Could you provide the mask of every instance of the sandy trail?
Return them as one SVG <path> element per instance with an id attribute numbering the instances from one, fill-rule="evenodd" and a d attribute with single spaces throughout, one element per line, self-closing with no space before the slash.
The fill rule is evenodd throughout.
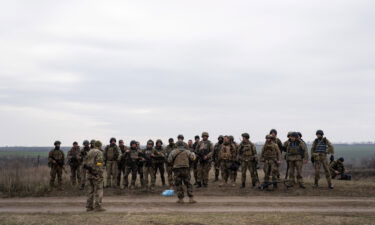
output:
<path id="1" fill-rule="evenodd" d="M 196 196 L 197 204 L 187 204 L 179 205 L 175 203 L 177 197 L 163 197 L 159 196 L 145 197 L 132 197 L 118 196 L 116 197 L 105 197 L 103 201 L 103 207 L 107 209 L 106 213 L 139 213 L 143 212 L 156 213 L 160 213 L 189 212 L 194 213 L 235 212 L 317 212 L 321 213 L 328 212 L 352 212 L 375 213 L 375 198 L 339 197 L 305 197 L 301 196 L 297 197 L 231 197 L 211 196 L 207 197 L 201 196 Z M 0 199 L 0 213 L 76 213 L 85 212 L 85 197 L 43 197 L 41 198 L 18 198 Z"/>

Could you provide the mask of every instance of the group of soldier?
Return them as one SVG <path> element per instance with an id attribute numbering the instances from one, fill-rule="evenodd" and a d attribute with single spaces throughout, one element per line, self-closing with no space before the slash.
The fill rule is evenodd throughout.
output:
<path id="1" fill-rule="evenodd" d="M 219 136 L 216 144 L 211 143 L 208 132 L 203 132 L 201 137 L 195 135 L 195 141 L 190 140 L 186 143 L 183 135 L 178 135 L 176 144 L 173 138 L 169 138 L 167 146 L 163 146 L 162 140 L 148 141 L 145 148 L 141 149 L 140 143 L 136 141 L 131 141 L 129 147 L 125 145 L 123 140 L 119 140 L 118 145 L 115 138 L 111 138 L 109 144 L 102 150 L 102 143 L 96 140 L 84 141 L 82 150 L 75 141 L 67 156 L 67 161 L 71 170 L 71 181 L 73 185 L 79 184 L 81 191 L 88 185 L 88 193 L 87 210 L 101 211 L 101 200 L 103 193 L 103 187 L 120 187 L 121 179 L 123 175 L 123 187 L 132 189 L 136 188 L 136 180 L 138 176 L 142 188 L 153 191 L 155 187 L 157 173 L 159 173 L 162 185 L 166 185 L 164 173 L 167 172 L 168 186 L 176 188 L 179 203 L 183 203 L 184 193 L 182 185 L 186 186 L 190 204 L 194 202 L 190 177 L 192 171 L 195 181 L 196 188 L 208 187 L 209 173 L 213 164 L 215 176 L 214 182 L 218 182 L 220 173 L 222 180 L 218 187 L 229 185 L 235 186 L 238 171 L 241 167 L 241 188 L 245 188 L 247 170 L 250 174 L 252 187 L 257 187 L 258 183 L 261 189 L 267 189 L 270 185 L 274 190 L 280 182 L 280 166 L 283 151 L 287 166 L 287 170 L 284 182 L 288 189 L 296 184 L 301 188 L 305 188 L 302 173 L 303 165 L 308 162 L 309 156 L 306 143 L 302 140 L 302 134 L 298 132 L 289 132 L 287 141 L 283 143 L 277 136 L 277 131 L 273 128 L 266 137 L 265 143 L 258 156 L 255 144 L 250 141 L 249 133 L 243 133 L 241 143 L 237 144 L 232 136 Z M 327 155 L 335 153 L 333 147 L 329 140 L 325 138 L 322 130 L 318 130 L 311 149 L 311 160 L 315 169 L 315 179 L 314 186 L 318 187 L 320 176 L 320 168 L 323 167 L 329 189 L 333 189 L 331 179 L 345 172 L 343 165 L 343 158 L 328 163 Z M 58 187 L 61 188 L 65 160 L 64 153 L 60 148 L 61 142 L 55 141 L 55 148 L 49 152 L 49 164 L 51 168 L 51 177 L 50 184 L 52 188 L 57 175 Z M 259 162 L 263 162 L 264 181 L 260 183 L 257 171 Z M 106 173 L 106 181 L 104 186 L 104 169 Z M 129 185 L 129 177 L 131 173 L 131 181 Z"/>

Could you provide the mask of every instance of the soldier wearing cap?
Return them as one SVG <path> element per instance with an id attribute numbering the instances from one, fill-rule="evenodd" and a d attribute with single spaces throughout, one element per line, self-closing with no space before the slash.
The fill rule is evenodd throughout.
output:
<path id="1" fill-rule="evenodd" d="M 212 142 L 208 140 L 209 135 L 207 132 L 203 132 L 202 135 L 202 140 L 198 143 L 196 147 L 195 152 L 198 157 L 198 178 L 197 187 L 199 188 L 203 186 L 203 187 L 207 187 L 208 185 L 209 172 L 211 168 L 211 163 L 213 152 L 214 151 Z"/>
<path id="2" fill-rule="evenodd" d="M 48 163 L 51 169 L 50 174 L 50 187 L 53 188 L 56 177 L 57 175 L 58 185 L 58 189 L 62 190 L 62 174 L 65 161 L 65 157 L 64 153 L 60 148 L 61 142 L 59 141 L 55 141 L 54 144 L 55 147 L 49 152 Z"/>

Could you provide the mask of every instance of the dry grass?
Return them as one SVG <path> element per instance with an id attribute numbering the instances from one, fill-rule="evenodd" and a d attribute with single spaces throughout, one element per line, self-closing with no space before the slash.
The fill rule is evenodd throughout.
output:
<path id="1" fill-rule="evenodd" d="M 195 213 L 187 215 L 182 213 L 172 214 L 150 214 L 146 213 L 126 214 L 117 213 L 109 214 L 99 214 L 86 213 L 82 214 L 0 214 L 0 224 L 8 225 L 15 224 L 39 225 L 40 224 L 56 225 L 81 224 L 79 225 L 102 224 L 137 225 L 223 225 L 236 224 L 234 225 L 257 224 L 297 224 L 302 225 L 317 224 L 315 225 L 324 224 L 336 225 L 347 224 L 356 224 L 360 225 L 369 224 L 373 224 L 375 216 L 371 214 L 346 214 L 298 213 L 254 213 L 250 214 L 246 213 Z"/>

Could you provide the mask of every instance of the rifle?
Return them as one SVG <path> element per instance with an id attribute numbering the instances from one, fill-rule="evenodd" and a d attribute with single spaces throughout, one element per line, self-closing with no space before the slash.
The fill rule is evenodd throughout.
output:
<path id="1" fill-rule="evenodd" d="M 53 157 L 54 156 L 49 156 L 49 158 L 50 158 L 55 161 L 55 162 L 57 165 L 62 167 L 63 172 L 67 173 L 67 172 L 64 166 L 64 161 L 62 160 L 58 160 Z"/>

